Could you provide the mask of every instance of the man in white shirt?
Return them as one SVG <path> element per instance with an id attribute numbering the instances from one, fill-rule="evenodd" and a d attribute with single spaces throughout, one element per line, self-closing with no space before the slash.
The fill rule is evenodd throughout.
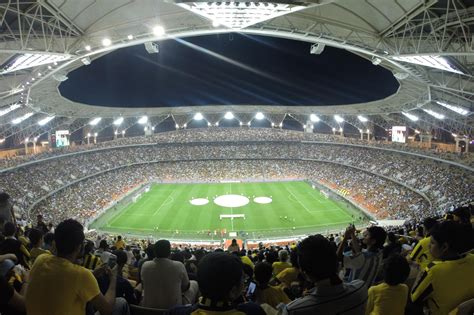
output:
<path id="1" fill-rule="evenodd" d="M 171 252 L 171 246 L 169 241 L 165 240 L 160 240 L 154 245 L 154 249 L 156 258 L 143 264 L 141 271 L 141 276 L 143 287 L 143 295 L 142 306 L 151 308 L 168 309 L 174 306 L 189 303 L 194 303 L 198 290 L 197 282 L 189 280 L 187 273 L 184 266 L 181 262 L 173 261 L 169 259 Z"/>

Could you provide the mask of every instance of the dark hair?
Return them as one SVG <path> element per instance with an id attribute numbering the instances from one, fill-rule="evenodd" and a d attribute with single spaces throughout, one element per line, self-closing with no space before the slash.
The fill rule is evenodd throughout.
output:
<path id="1" fill-rule="evenodd" d="M 387 236 L 387 238 L 390 242 L 391 243 L 395 244 L 396 242 L 397 244 L 398 240 L 396 236 L 393 232 L 389 232 Z"/>
<path id="2" fill-rule="evenodd" d="M 293 265 L 291 266 L 298 269 L 299 268 L 298 257 L 297 250 L 292 250 L 290 253 L 290 263 Z"/>
<path id="3" fill-rule="evenodd" d="M 269 263 L 263 262 L 261 262 L 256 265 L 254 269 L 254 273 L 255 279 L 261 285 L 266 285 L 270 280 L 272 276 L 272 267 Z"/>
<path id="4" fill-rule="evenodd" d="M 432 237 L 440 244 L 447 243 L 450 251 L 459 254 L 472 249 L 473 241 L 473 231 L 471 226 L 462 224 L 452 221 L 445 221 L 435 226 L 431 233 L 431 237 Z"/>
<path id="5" fill-rule="evenodd" d="M 94 248 L 94 243 L 92 241 L 88 240 L 86 240 L 84 248 L 84 254 L 88 254 L 92 252 Z"/>
<path id="6" fill-rule="evenodd" d="M 396 254 L 390 256 L 385 260 L 383 268 L 384 280 L 387 284 L 393 286 L 405 282 L 408 277 L 410 272 L 410 268 L 408 263 L 406 259 L 400 255 Z"/>
<path id="7" fill-rule="evenodd" d="M 167 240 L 160 240 L 155 243 L 154 248 L 155 257 L 158 258 L 166 258 L 170 257 L 171 251 L 171 245 L 169 241 Z"/>
<path id="8" fill-rule="evenodd" d="M 32 228 L 34 229 L 30 229 L 29 234 L 28 236 L 31 244 L 33 246 L 37 245 L 40 241 L 43 236 L 43 234 L 40 230 L 36 229 Z"/>
<path id="9" fill-rule="evenodd" d="M 125 265 L 128 259 L 128 257 L 126 253 L 122 250 L 116 250 L 112 252 L 114 253 L 112 254 L 116 255 L 117 259 L 117 261 L 116 261 L 118 265 Z"/>
<path id="10" fill-rule="evenodd" d="M 431 230 L 438 224 L 437 220 L 434 218 L 428 217 L 423 220 L 423 226 L 430 235 Z"/>
<path id="11" fill-rule="evenodd" d="M 121 240 L 122 238 L 123 237 L 119 235 L 117 238 L 117 240 Z"/>
<path id="12" fill-rule="evenodd" d="M 240 284 L 242 280 L 243 264 L 239 257 L 222 252 L 214 252 L 206 255 L 202 258 L 198 266 L 197 278 L 198 280 L 199 288 L 203 296 L 212 300 L 221 301 L 228 298 L 232 288 Z"/>
<path id="13" fill-rule="evenodd" d="M 183 252 L 179 251 L 176 251 L 171 254 L 171 260 L 177 261 L 183 263 L 183 265 L 185 261 L 185 257 Z"/>
<path id="14" fill-rule="evenodd" d="M 367 230 L 370 235 L 370 238 L 374 240 L 375 240 L 374 248 L 375 247 L 378 249 L 382 249 L 385 242 L 387 234 L 385 230 L 381 227 L 377 226 L 372 226 L 367 229 Z"/>
<path id="15" fill-rule="evenodd" d="M 320 280 L 328 278 L 337 273 L 338 263 L 335 249 L 327 239 L 319 234 L 317 235 L 313 235 L 306 238 L 298 245 L 298 259 L 300 268 L 310 276 L 316 280 Z"/>
<path id="16" fill-rule="evenodd" d="M 52 243 L 54 239 L 54 234 L 50 232 L 49 232 L 44 235 L 44 243 L 50 245 L 52 245 Z"/>
<path id="17" fill-rule="evenodd" d="M 85 238 L 83 230 L 84 230 L 83 226 L 77 221 L 72 219 L 67 220 L 63 221 L 56 227 L 54 235 L 54 240 L 56 245 L 57 253 L 60 255 L 69 255 L 73 253 L 77 248 L 83 244 Z"/>
<path id="18" fill-rule="evenodd" d="M 105 240 L 101 240 L 99 244 L 99 248 L 107 249 L 108 248 L 108 244 L 106 240 L 104 239 Z"/>
<path id="19" fill-rule="evenodd" d="M 4 232 L 3 234 L 7 237 L 15 235 L 16 229 L 15 225 L 11 222 L 6 222 L 4 225 Z"/>
<path id="20" fill-rule="evenodd" d="M 9 201 L 7 200 L 11 197 L 10 196 L 8 193 L 4 192 L 0 192 L 0 203 L 5 203 L 3 202 Z"/>

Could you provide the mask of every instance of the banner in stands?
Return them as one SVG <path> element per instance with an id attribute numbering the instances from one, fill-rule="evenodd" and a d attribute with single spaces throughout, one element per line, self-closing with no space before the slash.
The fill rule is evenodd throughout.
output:
<path id="1" fill-rule="evenodd" d="M 393 126 L 392 129 L 392 142 L 396 142 L 405 143 L 406 141 L 407 130 L 406 126 Z"/>
<path id="2" fill-rule="evenodd" d="M 57 148 L 69 146 L 69 130 L 57 130 L 55 133 L 55 143 Z"/>

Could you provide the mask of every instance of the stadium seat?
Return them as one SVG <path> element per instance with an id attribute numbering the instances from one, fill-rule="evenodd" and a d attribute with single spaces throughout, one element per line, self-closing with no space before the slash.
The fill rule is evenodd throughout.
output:
<path id="1" fill-rule="evenodd" d="M 131 315 L 164 315 L 168 313 L 168 310 L 164 309 L 158 309 L 148 308 L 136 305 L 130 305 L 130 307 Z"/>

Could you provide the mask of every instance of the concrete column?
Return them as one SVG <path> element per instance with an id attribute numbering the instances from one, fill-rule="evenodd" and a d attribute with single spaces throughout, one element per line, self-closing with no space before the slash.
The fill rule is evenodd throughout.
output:
<path id="1" fill-rule="evenodd" d="M 26 138 L 24 142 L 25 150 L 25 155 L 29 154 L 28 153 L 28 138 Z"/>

